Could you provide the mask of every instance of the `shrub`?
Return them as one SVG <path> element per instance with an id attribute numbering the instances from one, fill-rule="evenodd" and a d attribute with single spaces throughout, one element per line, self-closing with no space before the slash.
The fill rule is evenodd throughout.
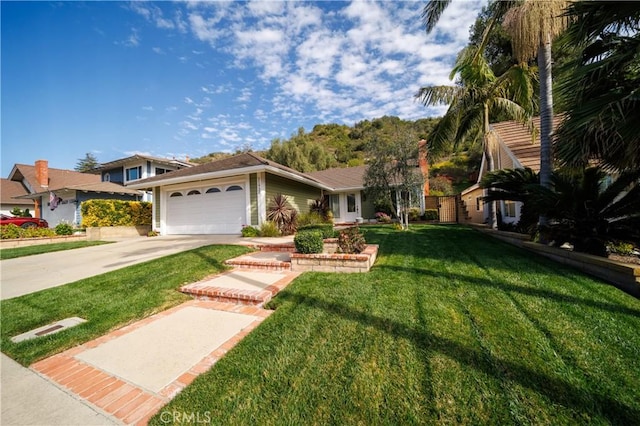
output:
<path id="1" fill-rule="evenodd" d="M 323 237 L 322 233 L 318 230 L 305 230 L 297 233 L 294 238 L 294 242 L 297 252 L 303 254 L 322 253 L 323 249 Z"/>
<path id="2" fill-rule="evenodd" d="M 629 243 L 621 242 L 616 243 L 610 243 L 607 247 L 610 252 L 616 254 L 624 256 L 632 255 L 634 250 L 633 244 Z"/>
<path id="3" fill-rule="evenodd" d="M 243 237 L 257 237 L 259 234 L 259 230 L 256 228 L 252 226 L 244 226 L 241 231 Z"/>
<path id="4" fill-rule="evenodd" d="M 313 201 L 310 205 L 310 212 L 318 215 L 322 220 L 322 222 L 333 221 L 333 214 L 330 209 L 328 199 L 327 197 L 323 197 Z"/>
<path id="5" fill-rule="evenodd" d="M 302 231 L 315 230 L 320 231 L 324 239 L 325 238 L 329 238 L 333 237 L 334 232 L 332 224 L 328 223 L 321 223 L 319 224 L 315 224 L 300 226 L 298 227 L 298 231 Z"/>
<path id="6" fill-rule="evenodd" d="M 320 224 L 327 223 L 319 213 L 312 211 L 311 212 L 298 215 L 297 221 L 298 229 L 308 225 L 315 225 Z"/>
<path id="7" fill-rule="evenodd" d="M 264 237 L 277 237 L 281 235 L 281 234 L 277 226 L 274 222 L 270 221 L 264 221 L 260 227 L 259 234 L 259 236 Z"/>
<path id="8" fill-rule="evenodd" d="M 0 226 L 0 235 L 1 239 L 16 239 L 21 237 L 21 232 L 22 228 L 14 224 L 7 224 L 9 225 L 4 225 Z"/>
<path id="9" fill-rule="evenodd" d="M 403 225 L 401 223 L 397 222 L 396 221 L 393 225 L 393 229 L 397 231 L 403 231 L 404 229 Z"/>
<path id="10" fill-rule="evenodd" d="M 64 222 L 60 222 L 54 229 L 55 229 L 55 234 L 58 235 L 72 235 L 73 233 L 73 226 L 68 223 Z"/>
<path id="11" fill-rule="evenodd" d="M 421 216 L 420 214 L 420 210 L 419 209 L 414 207 L 415 208 L 410 208 L 408 212 L 408 217 L 409 221 L 414 221 L 414 222 L 419 220 Z"/>
<path id="12" fill-rule="evenodd" d="M 376 218 L 378 222 L 385 223 L 390 223 L 391 221 L 391 217 L 386 213 L 382 212 L 378 212 L 375 214 L 375 218 Z"/>
<path id="13" fill-rule="evenodd" d="M 424 220 L 438 220 L 439 218 L 438 210 L 436 209 L 426 209 L 424 215 L 423 214 Z"/>
<path id="14" fill-rule="evenodd" d="M 344 253 L 351 254 L 356 253 L 361 253 L 366 247 L 366 242 L 364 236 L 360 231 L 358 227 L 352 227 L 341 231 L 338 237 L 338 246 L 339 252 Z"/>
<path id="15" fill-rule="evenodd" d="M 82 218 L 82 226 L 87 227 L 110 226 L 129 226 L 150 225 L 152 221 L 152 204 L 148 202 L 127 201 L 119 200 L 96 200 L 84 201 L 81 206 Z"/>
<path id="16" fill-rule="evenodd" d="M 0 238 L 3 239 L 31 238 L 47 237 L 51 237 L 56 235 L 55 230 L 48 228 L 22 228 L 12 224 L 0 226 Z"/>
<path id="17" fill-rule="evenodd" d="M 284 235 L 289 235 L 295 233 L 297 225 L 297 212 L 289 203 L 286 196 L 280 194 L 276 194 L 267 208 L 267 219 L 275 223 L 279 231 Z"/>

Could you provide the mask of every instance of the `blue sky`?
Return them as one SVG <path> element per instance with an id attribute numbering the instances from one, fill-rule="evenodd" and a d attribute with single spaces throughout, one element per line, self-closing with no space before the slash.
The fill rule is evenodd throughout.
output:
<path id="1" fill-rule="evenodd" d="M 273 1 L 237 2 L 25 2 L 1 1 L 1 176 L 6 178 L 14 163 L 33 164 L 36 159 L 48 159 L 50 167 L 71 169 L 89 151 L 102 163 L 138 153 L 162 157 L 191 158 L 218 151 L 232 152 L 247 145 L 256 150 L 267 148 L 274 138 L 288 139 L 300 126 L 310 131 L 316 123 L 350 124 L 391 114 L 408 120 L 441 115 L 446 108 L 425 108 L 412 98 L 419 86 L 451 84 L 448 76 L 458 51 L 467 44 L 469 29 L 485 0 L 454 0 L 434 32 L 427 36 L 421 26 L 420 13 L 425 2 L 401 1 L 366 2 L 360 1 L 289 2 Z"/>

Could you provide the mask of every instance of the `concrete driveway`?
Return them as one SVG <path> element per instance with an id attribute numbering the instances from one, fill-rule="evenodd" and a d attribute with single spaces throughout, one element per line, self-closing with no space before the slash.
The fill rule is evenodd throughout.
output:
<path id="1" fill-rule="evenodd" d="M 179 236 L 168 236 L 127 238 L 110 244 L 4 260 L 0 261 L 0 299 L 5 300 L 49 288 L 58 286 L 164 256 L 211 244 L 251 244 L 252 240 L 243 239 L 234 235 L 199 235 Z"/>

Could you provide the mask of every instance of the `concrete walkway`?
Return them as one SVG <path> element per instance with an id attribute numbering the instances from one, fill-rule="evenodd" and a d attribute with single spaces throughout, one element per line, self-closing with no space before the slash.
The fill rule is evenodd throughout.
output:
<path id="1" fill-rule="evenodd" d="M 23 367 L 2 353 L 0 359 L 0 399 L 1 411 L 0 422 L 3 426 L 20 425 L 106 425 L 120 424 L 116 420 L 96 411 L 95 409 L 57 387 L 31 370 Z"/>
<path id="2" fill-rule="evenodd" d="M 72 282 L 150 260 L 206 245 L 215 244 L 230 244 L 253 245 L 271 241 L 275 244 L 292 240 L 291 238 L 263 239 L 259 238 L 249 239 L 233 235 L 199 235 L 179 236 L 141 237 L 125 239 L 109 244 L 78 249 L 4 260 L 0 261 L 0 300 L 12 298 Z"/>
<path id="3" fill-rule="evenodd" d="M 0 378 L 1 408 L 0 425 L 88 425 L 145 424 L 150 417 L 200 374 L 206 371 L 223 355 L 271 313 L 259 307 L 209 301 L 191 301 L 114 331 L 102 337 L 36 363 L 27 369 L 2 354 Z M 243 239 L 233 236 L 168 236 L 164 237 L 127 239 L 112 244 L 1 261 L 0 265 L 2 298 L 9 298 L 61 285 L 152 259 L 209 244 L 235 244 L 254 245 L 268 243 L 278 244 L 290 242 L 290 238 L 278 239 Z M 285 273 L 274 275 L 261 272 L 230 272 L 208 279 L 205 283 L 220 288 L 240 287 L 239 291 L 280 289 L 290 282 L 297 273 L 283 280 Z"/>

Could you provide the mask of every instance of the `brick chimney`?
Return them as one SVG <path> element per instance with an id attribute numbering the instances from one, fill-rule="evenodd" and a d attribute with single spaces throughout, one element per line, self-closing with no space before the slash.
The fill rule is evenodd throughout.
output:
<path id="1" fill-rule="evenodd" d="M 427 141 L 423 139 L 419 141 L 418 150 L 419 154 L 418 156 L 419 162 L 419 166 L 421 170 L 424 180 L 424 195 L 428 196 L 430 191 L 429 182 L 429 165 L 427 155 Z"/>
<path id="2" fill-rule="evenodd" d="M 38 184 L 44 188 L 48 188 L 49 184 L 48 165 L 48 160 L 35 160 L 35 176 Z"/>

